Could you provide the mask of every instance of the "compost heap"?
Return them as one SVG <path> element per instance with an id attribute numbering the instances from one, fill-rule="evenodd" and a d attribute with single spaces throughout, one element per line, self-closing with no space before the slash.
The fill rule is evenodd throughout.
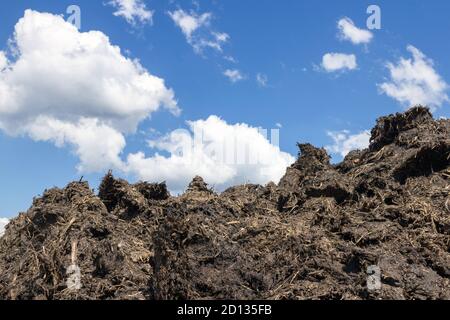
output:
<path id="1" fill-rule="evenodd" d="M 278 184 L 237 186 L 218 194 L 212 191 L 200 176 L 195 178 L 185 193 L 178 197 L 171 197 L 164 184 L 137 183 L 130 184 L 109 174 L 103 179 L 97 196 L 86 182 L 73 182 L 63 189 L 52 189 L 35 199 L 31 208 L 12 220 L 0 242 L 0 299 L 450 299 L 450 120 L 434 120 L 427 108 L 417 107 L 403 113 L 380 118 L 372 132 L 370 148 L 352 152 L 339 165 L 331 165 L 326 150 L 301 143 L 299 157 Z M 370 271 L 380 275 L 381 286 L 369 287 Z"/>

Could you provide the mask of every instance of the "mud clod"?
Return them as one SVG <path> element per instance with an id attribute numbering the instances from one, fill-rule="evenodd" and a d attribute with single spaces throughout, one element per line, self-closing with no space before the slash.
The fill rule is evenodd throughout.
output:
<path id="1" fill-rule="evenodd" d="M 183 195 L 171 197 L 165 184 L 141 183 L 131 184 L 108 173 L 100 185 L 98 195 L 94 193 L 86 182 L 75 182 L 62 189 L 56 188 L 45 191 L 41 197 L 35 199 L 31 208 L 11 221 L 0 241 L 0 299 L 337 299 L 450 299 L 450 120 L 434 120 L 427 108 L 417 107 L 403 113 L 380 118 L 373 130 L 370 149 L 351 152 L 340 164 L 332 165 L 326 151 L 308 144 L 299 144 L 299 157 L 278 184 L 273 183 L 263 186 L 249 184 L 230 188 L 222 193 L 213 192 L 201 177 L 195 177 Z M 373 270 L 379 270 L 379 288 L 367 287 L 368 277 L 373 275 Z"/>

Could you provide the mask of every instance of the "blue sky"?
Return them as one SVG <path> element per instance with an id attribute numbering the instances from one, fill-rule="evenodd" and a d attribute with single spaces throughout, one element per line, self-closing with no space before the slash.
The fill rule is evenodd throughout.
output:
<path id="1" fill-rule="evenodd" d="M 8 50 L 8 39 L 13 38 L 14 28 L 27 9 L 67 17 L 66 8 L 73 4 L 81 8 L 81 33 L 97 30 L 109 37 L 110 44 L 120 47 L 122 55 L 129 59 L 138 59 L 146 72 L 165 81 L 166 88 L 172 90 L 181 113 L 177 115 L 160 108 L 134 122 L 135 130 L 122 129 L 122 123 L 111 127 L 127 140 L 120 154 L 123 161 L 130 154 L 144 152 L 147 158 L 158 152 L 167 158 L 169 149 L 149 148 L 147 140 L 175 143 L 173 139 L 162 139 L 165 135 L 179 128 L 189 128 L 187 121 L 195 122 L 197 126 L 233 132 L 239 135 L 252 136 L 251 128 L 279 129 L 281 156 L 271 149 L 267 151 L 273 158 L 273 165 L 283 166 L 288 154 L 297 155 L 296 142 L 310 142 L 318 146 L 328 146 L 335 161 L 339 161 L 345 151 L 343 145 L 335 145 L 331 132 L 343 142 L 372 128 L 377 117 L 404 110 L 408 102 L 436 101 L 434 107 L 436 117 L 449 115 L 446 84 L 450 79 L 450 43 L 447 39 L 450 28 L 450 3 L 444 0 L 424 1 L 408 0 L 386 1 L 338 1 L 268 0 L 188 1 L 144 0 L 145 10 L 153 13 L 152 20 L 140 21 L 137 15 L 134 22 L 116 13 L 119 7 L 105 1 L 19 0 L 0 2 L 0 50 L 9 54 L 10 66 L 26 55 L 13 56 Z M 3 113 L 0 101 L 0 119 L 8 129 L 0 127 L 0 216 L 11 217 L 29 206 L 33 197 L 54 186 L 62 186 L 83 176 L 95 187 L 108 169 L 96 166 L 96 170 L 79 170 L 80 154 L 74 151 L 74 141 L 55 142 L 56 137 L 40 136 L 30 129 L 12 130 L 13 126 L 27 126 L 30 120 L 6 124 L 14 118 Z M 381 10 L 381 30 L 370 30 L 372 38 L 361 44 L 343 39 L 337 22 L 349 18 L 359 31 L 366 30 L 367 6 L 377 4 Z M 161 174 L 148 173 L 143 167 L 115 171 L 118 175 L 133 180 L 149 177 L 175 182 L 172 189 L 180 190 L 175 177 L 164 179 L 164 172 L 172 173 L 171 165 L 160 169 L 152 162 L 152 170 Z M 169 14 L 178 10 L 199 20 L 203 14 L 209 14 L 208 23 L 195 30 L 191 42 Z M 327 53 L 354 55 L 356 64 L 331 71 L 324 66 L 323 59 Z M 410 89 L 405 92 L 383 93 L 380 85 L 394 83 L 388 65 L 390 61 L 392 70 L 408 73 L 396 83 L 396 89 L 403 85 Z M 253 178 L 256 174 L 247 167 L 218 181 L 217 185 L 226 186 L 239 180 L 241 173 Z M 42 95 L 61 95 L 61 101 L 75 100 L 60 108 L 78 108 L 78 98 L 66 97 L 50 85 Z M 202 40 L 215 40 L 222 50 L 204 46 L 199 53 L 192 44 Z M 233 83 L 225 74 L 226 70 L 239 72 L 242 79 Z M 402 69 L 400 58 L 411 61 L 413 70 Z M 214 38 L 214 33 L 227 34 L 229 38 L 221 42 Z M 90 118 L 96 105 L 92 98 L 88 104 Z M 424 85 L 426 89 L 420 100 L 415 93 Z M 39 104 L 39 95 L 34 92 L 27 96 Z M 97 79 L 93 72 L 86 81 L 87 86 Z M 412 46 L 417 50 L 416 61 L 407 46 Z M 47 60 L 48 74 L 51 79 L 53 70 Z M 103 137 L 90 137 L 101 145 Z M 210 172 L 211 179 L 222 171 L 219 167 L 217 172 Z M 237 123 L 246 123 L 248 128 L 236 127 Z M 196 169 L 189 168 L 187 176 L 196 173 Z M 267 81 L 263 84 L 257 81 L 258 76 Z M 220 118 L 206 121 L 212 114 Z M 24 109 L 34 109 L 35 105 L 29 104 Z M 69 121 L 63 115 L 57 121 Z M 62 68 L 55 60 L 54 69 Z M 25 90 L 32 91 L 21 80 Z M 261 148 L 270 149 L 260 141 Z M 33 81 L 48 81 L 44 77 Z M 44 105 L 39 112 L 47 112 Z M 16 113 L 17 119 L 25 114 Z M 422 78 L 425 73 L 432 78 Z M 16 79 L 12 76 L 4 82 Z"/>

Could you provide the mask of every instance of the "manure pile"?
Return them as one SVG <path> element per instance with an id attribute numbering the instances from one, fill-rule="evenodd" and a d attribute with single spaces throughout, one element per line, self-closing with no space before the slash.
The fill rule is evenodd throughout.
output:
<path id="1" fill-rule="evenodd" d="M 237 186 L 218 194 L 210 190 L 202 178 L 196 177 L 182 196 L 172 198 L 164 184 L 137 183 L 131 184 L 107 174 L 96 195 L 86 182 L 73 182 L 63 189 L 46 190 L 43 196 L 35 199 L 31 208 L 10 222 L 0 242 L 0 299 L 450 299 L 450 120 L 434 120 L 427 108 L 417 107 L 404 113 L 379 118 L 373 132 L 369 149 L 351 152 L 342 163 L 332 166 L 326 151 L 301 143 L 299 157 L 278 184 Z"/>

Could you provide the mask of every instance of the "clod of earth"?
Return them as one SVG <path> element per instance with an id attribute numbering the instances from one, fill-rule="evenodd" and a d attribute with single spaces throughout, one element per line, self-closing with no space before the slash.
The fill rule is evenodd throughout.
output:
<path id="1" fill-rule="evenodd" d="M 372 132 L 371 146 L 365 150 L 352 152 L 340 164 L 332 165 L 326 151 L 307 144 L 299 144 L 300 155 L 278 184 L 236 186 L 220 194 L 211 191 L 201 177 L 196 177 L 184 195 L 172 198 L 164 184 L 130 183 L 116 178 L 110 173 L 105 177 L 96 196 L 86 182 L 71 183 L 63 189 L 52 189 L 35 199 L 31 208 L 11 221 L 0 241 L 0 299 L 450 299 L 450 120 L 434 120 L 426 107 L 416 107 L 404 113 L 380 118 Z M 368 286 L 369 270 L 379 270 L 379 287 Z"/>

